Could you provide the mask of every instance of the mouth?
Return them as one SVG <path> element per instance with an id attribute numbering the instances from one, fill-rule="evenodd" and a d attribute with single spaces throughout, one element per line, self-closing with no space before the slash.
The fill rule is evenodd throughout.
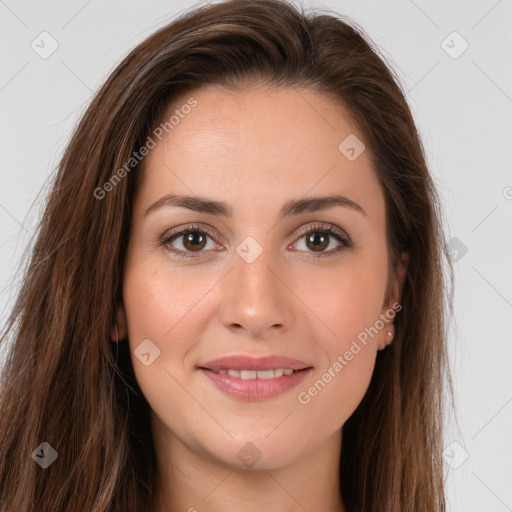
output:
<path id="1" fill-rule="evenodd" d="M 293 359 L 285 356 L 274 355 L 261 357 L 243 354 L 234 354 L 217 359 L 202 363 L 199 368 L 213 371 L 217 373 L 223 372 L 236 371 L 240 372 L 249 371 L 263 372 L 271 370 L 279 374 L 281 370 L 287 375 L 294 371 L 307 369 L 313 367 L 308 363 L 297 359 Z M 263 373 L 261 378 L 274 378 L 271 376 L 266 377 Z M 251 378 L 256 378 L 256 376 L 252 376 Z"/>
<path id="2" fill-rule="evenodd" d="M 298 385 L 314 367 L 303 361 L 282 356 L 274 356 L 259 358 L 243 355 L 233 355 L 201 364 L 197 368 L 219 390 L 235 399 L 245 401 L 252 401 L 273 398 Z"/>
<path id="3" fill-rule="evenodd" d="M 244 380 L 267 380 L 281 377 L 284 375 L 288 376 L 294 373 L 305 371 L 312 367 L 302 369 L 280 368 L 276 369 L 256 370 L 230 369 L 222 368 L 218 370 L 214 370 L 207 368 L 200 367 L 199 369 L 210 371 L 219 375 L 226 375 Z"/>

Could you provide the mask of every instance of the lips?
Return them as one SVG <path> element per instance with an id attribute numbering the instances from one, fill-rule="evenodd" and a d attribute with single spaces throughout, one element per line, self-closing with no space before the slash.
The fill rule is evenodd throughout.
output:
<path id="1" fill-rule="evenodd" d="M 198 367 L 220 373 L 221 370 L 255 371 L 276 370 L 282 369 L 283 371 L 288 370 L 302 370 L 313 367 L 309 363 L 283 356 L 275 356 L 257 357 L 242 355 L 232 355 L 200 364 Z"/>
<path id="2" fill-rule="evenodd" d="M 273 356 L 257 358 L 243 355 L 235 355 L 202 363 L 197 369 L 202 373 L 221 391 L 238 400 L 251 401 L 273 398 L 298 385 L 313 368 L 306 362 L 282 356 Z"/>
<path id="3" fill-rule="evenodd" d="M 221 369 L 217 371 L 210 370 L 217 374 L 224 375 L 228 375 L 232 377 L 239 378 L 245 380 L 256 379 L 260 379 L 264 380 L 281 377 L 284 375 L 290 375 L 293 373 L 301 370 L 288 369 L 278 368 L 280 369 L 256 370 L 226 369 Z"/>

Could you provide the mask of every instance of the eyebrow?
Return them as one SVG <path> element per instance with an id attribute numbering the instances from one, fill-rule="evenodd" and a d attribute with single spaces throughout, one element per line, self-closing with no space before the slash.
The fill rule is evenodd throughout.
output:
<path id="1" fill-rule="evenodd" d="M 192 196 L 171 194 L 167 194 L 148 207 L 144 214 L 144 216 L 164 207 L 179 207 L 188 209 L 196 212 L 205 213 L 230 218 L 234 215 L 231 207 L 227 203 L 197 196 Z M 367 214 L 360 205 L 349 199 L 340 195 L 329 195 L 327 196 L 322 196 L 291 200 L 286 202 L 281 209 L 279 213 L 279 219 L 289 216 L 298 215 L 302 213 L 316 212 L 336 207 L 342 207 L 351 209 L 365 215 Z"/>

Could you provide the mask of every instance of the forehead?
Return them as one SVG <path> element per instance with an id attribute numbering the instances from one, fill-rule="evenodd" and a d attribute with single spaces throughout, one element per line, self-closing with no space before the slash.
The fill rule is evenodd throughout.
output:
<path id="1" fill-rule="evenodd" d="M 253 213 L 273 208 L 278 209 L 287 199 L 313 195 L 340 193 L 380 214 L 383 208 L 383 199 L 380 185 L 371 164 L 368 147 L 355 160 L 347 158 L 345 139 L 359 152 L 364 145 L 364 137 L 342 104 L 319 93 L 304 89 L 256 87 L 249 90 L 233 92 L 217 87 L 207 87 L 175 98 L 163 119 L 164 123 L 173 117 L 172 128 L 169 124 L 162 138 L 145 158 L 139 189 L 137 193 L 136 206 L 142 208 L 167 193 L 197 195 L 246 204 L 252 201 Z M 191 99 L 196 102 L 193 108 L 183 106 L 191 104 Z"/>

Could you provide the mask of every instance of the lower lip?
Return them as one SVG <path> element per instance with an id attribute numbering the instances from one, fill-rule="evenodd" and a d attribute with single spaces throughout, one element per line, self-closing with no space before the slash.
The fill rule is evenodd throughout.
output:
<path id="1" fill-rule="evenodd" d="M 256 379 L 246 380 L 239 378 L 233 377 L 227 374 L 218 374 L 210 370 L 200 368 L 199 370 L 211 380 L 216 385 L 218 389 L 235 398 L 246 401 L 256 401 L 274 397 L 298 385 L 313 368 L 310 368 L 279 377 L 270 379 Z"/>

